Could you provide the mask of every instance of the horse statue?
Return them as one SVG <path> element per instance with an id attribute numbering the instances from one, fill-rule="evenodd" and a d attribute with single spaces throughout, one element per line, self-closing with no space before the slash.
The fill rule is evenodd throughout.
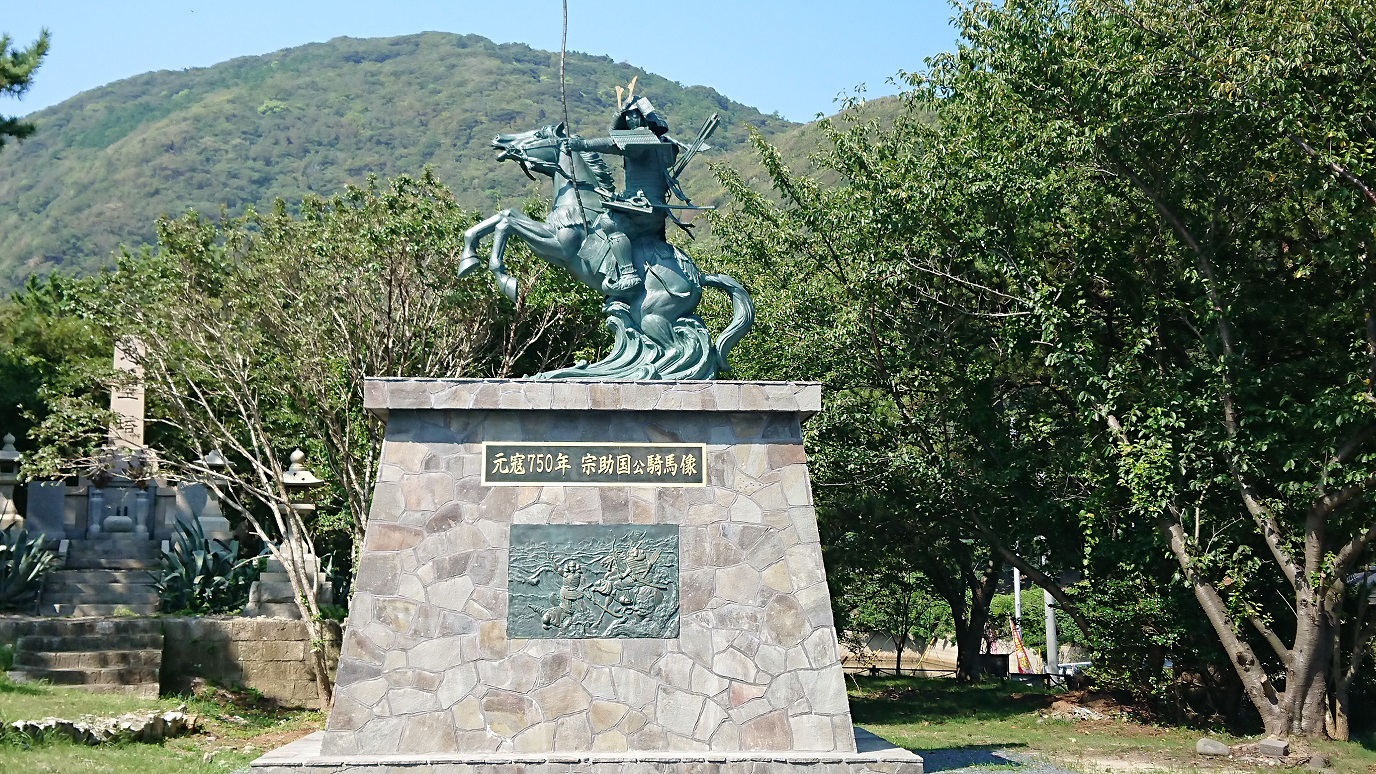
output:
<path id="1" fill-rule="evenodd" d="M 493 243 L 486 263 L 502 293 L 515 301 L 519 285 L 508 272 L 503 258 L 507 240 L 514 235 L 529 245 L 534 254 L 605 296 L 603 311 L 616 340 L 606 359 L 537 374 L 536 379 L 707 380 L 728 369 L 727 354 L 753 325 L 754 307 L 744 286 L 725 274 L 703 274 L 689 255 L 660 238 L 640 236 L 631 242 L 632 279 L 621 276 L 629 267 L 619 266 L 611 242 L 620 236 L 606 212 L 607 202 L 637 201 L 615 195 L 613 173 L 600 153 L 571 149 L 571 141 L 582 140 L 560 123 L 520 133 L 499 135 L 493 142 L 498 161 L 515 161 L 532 180 L 535 173 L 552 178 L 556 192 L 550 214 L 543 222 L 507 208 L 467 230 L 457 273 L 464 277 L 483 263 L 477 252 L 482 240 L 491 234 Z M 728 292 L 733 306 L 732 320 L 714 342 L 702 320 L 695 314 L 704 286 Z"/>

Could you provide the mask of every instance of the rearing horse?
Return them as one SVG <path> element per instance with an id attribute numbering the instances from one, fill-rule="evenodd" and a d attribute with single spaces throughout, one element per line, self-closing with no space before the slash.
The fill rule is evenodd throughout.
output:
<path id="1" fill-rule="evenodd" d="M 586 261 L 579 255 L 587 238 L 587 228 L 601 213 L 599 189 L 610 192 L 615 184 L 610 169 L 599 153 L 561 153 L 561 141 L 567 139 L 563 124 L 556 124 L 518 134 L 500 134 L 492 143 L 498 150 L 497 161 L 516 160 L 529 177 L 534 172 L 559 180 L 552 211 L 546 221 L 536 220 L 517 210 L 503 210 L 472 227 L 466 233 L 458 273 L 461 278 L 474 270 L 481 262 L 477 255 L 478 243 L 491 233 L 493 240 L 488 266 L 502 292 L 514 302 L 517 297 L 517 283 L 507 272 L 504 260 L 506 241 L 513 234 L 529 245 L 534 253 L 545 261 L 570 271 L 580 281 L 606 294 L 611 292 L 600 258 Z"/>
<path id="2" fill-rule="evenodd" d="M 688 254 L 659 239 L 642 239 L 633 243 L 635 271 L 641 282 L 629 287 L 617 286 L 617 265 L 607 237 L 611 222 L 604 214 L 603 200 L 614 196 L 614 179 L 601 154 L 589 151 L 569 152 L 567 128 L 561 123 L 517 134 L 499 135 L 493 142 L 499 161 L 515 160 L 530 177 L 534 172 L 555 179 L 556 191 L 552 211 L 544 222 L 512 209 L 503 210 L 467 230 L 458 271 L 464 277 L 482 264 L 477 247 L 489 233 L 494 238 L 487 264 L 503 294 L 515 301 L 519 286 L 506 270 L 504 255 L 507 239 L 514 234 L 529 245 L 533 253 L 548 263 L 568 270 L 575 278 L 607 297 L 604 309 L 616 338 L 612 353 L 605 360 L 540 374 L 538 378 L 707 379 L 727 368 L 727 352 L 747 333 L 753 322 L 753 305 L 746 290 L 734 279 L 724 274 L 702 275 Z M 726 291 L 732 299 L 733 319 L 714 343 L 695 311 L 704 285 Z"/>

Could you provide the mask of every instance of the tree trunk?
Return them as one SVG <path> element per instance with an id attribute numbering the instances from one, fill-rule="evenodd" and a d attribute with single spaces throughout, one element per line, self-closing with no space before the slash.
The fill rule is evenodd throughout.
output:
<path id="1" fill-rule="evenodd" d="M 989 614 L 989 609 L 1003 563 L 991 549 L 982 574 L 977 575 L 976 559 L 962 546 L 952 556 L 934 557 L 921 570 L 927 577 L 936 593 L 946 601 L 951 610 L 956 637 L 957 649 L 956 680 L 969 683 L 979 678 L 980 671 L 979 657 Z"/>
<path id="2" fill-rule="evenodd" d="M 325 650 L 323 632 L 323 623 L 319 621 L 310 621 L 307 626 L 312 638 L 309 659 L 311 669 L 316 681 L 318 699 L 321 704 L 322 711 L 327 713 L 331 710 L 333 701 L 332 682 L 330 678 Z"/>
<path id="3" fill-rule="evenodd" d="M 979 656 L 982 649 L 983 637 L 983 628 L 977 628 L 970 622 L 963 626 L 956 626 L 957 659 L 956 680 L 960 682 L 974 682 L 978 680 L 981 673 Z"/>
<path id="4" fill-rule="evenodd" d="M 1350 730 L 1349 712 L 1350 692 L 1350 682 L 1339 679 L 1333 688 L 1329 702 L 1325 720 L 1325 732 L 1330 738 L 1341 741 L 1350 741 Z"/>
<path id="5" fill-rule="evenodd" d="M 1292 703 L 1287 696 L 1276 691 L 1252 648 L 1238 633 L 1226 603 L 1215 587 L 1197 572 L 1194 558 L 1190 555 L 1186 538 L 1178 516 L 1162 515 L 1160 526 L 1169 546 L 1191 587 L 1195 597 L 1220 640 L 1248 696 L 1258 711 L 1268 735 L 1284 738 L 1289 735 Z"/>
<path id="6" fill-rule="evenodd" d="M 1340 617 L 1332 616 L 1340 622 L 1334 627 L 1338 633 L 1333 639 L 1333 650 L 1330 659 L 1330 681 L 1331 691 L 1325 706 L 1325 731 L 1329 737 L 1342 741 L 1351 741 L 1350 714 L 1350 701 L 1351 685 L 1359 673 L 1369 651 L 1371 641 L 1376 635 L 1376 618 L 1370 618 L 1372 611 L 1371 599 L 1376 592 L 1364 579 L 1357 587 L 1356 609 L 1350 620 L 1351 637 L 1348 642 L 1347 661 L 1343 660 L 1344 644 Z M 1331 609 L 1341 606 L 1345 590 L 1330 600 Z"/>
<path id="7" fill-rule="evenodd" d="M 996 555 L 989 559 L 982 576 L 978 578 L 971 573 L 967 577 L 970 595 L 970 602 L 966 611 L 966 624 L 963 631 L 957 627 L 957 648 L 958 652 L 957 679 L 969 682 L 978 680 L 982 672 L 980 660 L 989 619 L 989 611 L 1003 563 Z"/>

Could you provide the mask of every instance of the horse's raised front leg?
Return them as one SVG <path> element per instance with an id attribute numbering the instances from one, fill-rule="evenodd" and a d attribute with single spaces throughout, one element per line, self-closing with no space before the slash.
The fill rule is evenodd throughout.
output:
<path id="1" fill-rule="evenodd" d="M 507 238 L 514 235 L 528 244 L 537 256 L 555 265 L 567 268 L 569 260 L 564 251 L 564 246 L 558 238 L 554 229 L 544 222 L 533 219 L 519 212 L 506 210 L 499 214 L 504 216 L 493 229 L 493 247 L 489 261 L 489 268 L 502 292 L 514 302 L 518 295 L 518 284 L 505 270 L 504 255 Z"/>
<path id="2" fill-rule="evenodd" d="M 461 254 L 457 275 L 461 278 L 469 274 L 482 263 L 477 254 L 478 247 L 482 239 L 494 231 L 497 226 L 504 218 L 507 210 L 496 214 L 477 224 L 466 231 L 464 235 L 464 248 Z"/>
<path id="3" fill-rule="evenodd" d="M 518 285 L 514 278 L 507 273 L 504 261 L 506 242 L 512 229 L 514 213 L 510 210 L 504 210 L 493 217 L 499 219 L 493 230 L 493 241 L 488 263 L 489 270 L 493 275 L 500 291 L 515 303 L 518 299 Z"/>

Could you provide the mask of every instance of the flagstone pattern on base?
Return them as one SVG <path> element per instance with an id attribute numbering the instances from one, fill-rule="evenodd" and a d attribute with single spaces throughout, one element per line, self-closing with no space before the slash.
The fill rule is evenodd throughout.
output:
<path id="1" fill-rule="evenodd" d="M 849 753 L 751 752 L 527 753 L 472 753 L 404 754 L 381 756 L 332 756 L 321 754 L 322 731 L 314 733 L 267 754 L 250 764 L 250 774 L 415 774 L 422 771 L 428 774 L 801 774 L 923 774 L 923 761 L 919 756 L 884 740 L 861 728 L 854 728 L 857 751 Z"/>
<path id="2" fill-rule="evenodd" d="M 467 753 L 778 751 L 848 754 L 856 750 L 831 612 L 801 434 L 801 421 L 821 408 L 817 384 L 714 382 L 620 383 L 378 379 L 367 384 L 366 406 L 387 418 L 387 433 L 339 666 L 335 704 L 320 748 L 325 756 Z M 665 639 L 511 639 L 506 631 L 509 535 L 511 524 L 673 524 L 680 528 L 680 635 Z M 707 443 L 706 487 L 566 486 L 481 486 L 482 442 Z"/>

